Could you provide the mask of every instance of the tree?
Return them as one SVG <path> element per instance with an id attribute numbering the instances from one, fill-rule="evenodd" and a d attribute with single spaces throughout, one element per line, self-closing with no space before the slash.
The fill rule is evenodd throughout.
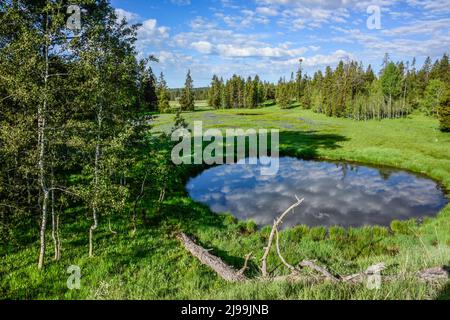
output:
<path id="1" fill-rule="evenodd" d="M 436 115 L 437 113 L 445 92 L 445 85 L 442 81 L 435 79 L 429 81 L 429 83 L 424 93 L 424 96 L 421 103 L 421 108 L 424 113 L 428 115 Z"/>
<path id="2" fill-rule="evenodd" d="M 139 106 L 141 110 L 146 112 L 153 111 L 157 111 L 158 109 L 157 83 L 157 80 L 150 66 L 145 66 L 151 61 L 156 61 L 155 57 L 150 59 L 145 59 L 140 62 L 139 71 L 140 75 L 139 88 Z"/>
<path id="3" fill-rule="evenodd" d="M 169 94 L 168 91 L 167 84 L 164 77 L 164 74 L 161 72 L 158 83 L 157 89 L 158 105 L 158 109 L 160 113 L 166 113 L 170 112 Z"/>
<path id="4" fill-rule="evenodd" d="M 182 93 L 180 101 L 181 110 L 184 111 L 194 111 L 195 109 L 195 102 L 193 82 L 190 70 L 189 70 L 186 77 L 185 86 Z"/>
<path id="5" fill-rule="evenodd" d="M 276 99 L 278 106 L 282 109 L 286 109 L 290 107 L 291 105 L 291 101 L 289 89 L 289 85 L 284 79 L 280 79 L 280 80 L 277 87 Z"/>
<path id="6" fill-rule="evenodd" d="M 125 145 L 132 133 L 132 127 L 130 110 L 135 102 L 135 97 L 131 95 L 136 85 L 135 71 L 137 67 L 134 48 L 134 43 L 136 39 L 136 26 L 129 27 L 125 22 L 118 23 L 114 10 L 110 5 L 99 7 L 97 12 L 91 16 L 93 20 L 87 22 L 88 28 L 84 37 L 75 43 L 71 48 L 77 55 L 73 73 L 79 84 L 76 88 L 76 98 L 73 108 L 77 108 L 77 114 L 73 121 L 73 126 L 79 127 L 73 139 L 79 142 L 77 146 L 83 155 L 80 159 L 82 170 L 80 177 L 80 183 L 77 187 L 77 192 L 84 201 L 91 214 L 91 224 L 89 230 L 89 256 L 93 256 L 94 234 L 99 225 L 101 216 L 105 216 L 123 210 L 128 191 L 126 185 L 115 177 L 123 177 L 127 166 L 126 159 L 122 156 L 125 152 Z"/>
<path id="7" fill-rule="evenodd" d="M 440 105 L 438 111 L 438 116 L 440 123 L 440 127 L 441 131 L 446 132 L 450 132 L 450 86 L 447 86 L 447 87 L 444 94 L 441 99 Z"/>
<path id="8" fill-rule="evenodd" d="M 383 71 L 380 79 L 383 92 L 386 97 L 390 115 L 392 112 L 393 100 L 399 96 L 401 92 L 402 75 L 397 65 L 393 62 L 389 62 L 386 67 Z"/>
<path id="9" fill-rule="evenodd" d="M 222 106 L 222 88 L 223 84 L 222 83 L 216 75 L 214 75 L 212 81 L 211 86 L 209 90 L 208 97 L 208 102 L 209 106 L 218 109 Z"/>
<path id="10" fill-rule="evenodd" d="M 23 142 L 14 147 L 9 144 L 13 141 L 7 141 L 3 137 L 6 160 L 11 156 L 11 160 L 16 161 L 18 156 L 22 157 L 21 164 L 12 165 L 15 171 L 14 178 L 9 175 L 5 176 L 12 182 L 18 182 L 21 175 L 26 183 L 25 189 L 28 196 L 28 203 L 31 209 L 33 198 L 37 201 L 33 207 L 40 209 L 40 230 L 39 235 L 40 245 L 38 261 L 38 269 L 43 268 L 46 251 L 46 231 L 52 191 L 54 187 L 51 173 L 57 160 L 54 148 L 56 144 L 52 140 L 51 128 L 60 126 L 59 120 L 62 110 L 59 96 L 65 87 L 64 81 L 65 73 L 62 67 L 62 55 L 69 42 L 65 28 L 65 15 L 61 9 L 61 4 L 51 1 L 27 2 L 7 1 L 1 3 L 0 26 L 0 63 L 2 100 L 3 125 L 14 127 L 13 136 L 22 136 Z M 33 152 L 20 151 L 25 142 Z M 28 124 L 33 130 L 23 128 L 23 124 Z M 19 204 L 18 212 L 22 211 Z M 20 185 L 16 186 L 21 189 Z"/>

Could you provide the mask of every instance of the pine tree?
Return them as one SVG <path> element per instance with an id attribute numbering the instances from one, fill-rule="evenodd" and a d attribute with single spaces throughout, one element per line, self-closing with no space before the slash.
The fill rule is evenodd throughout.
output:
<path id="1" fill-rule="evenodd" d="M 160 113 L 167 113 L 171 111 L 169 100 L 169 95 L 166 80 L 165 82 L 164 74 L 161 72 L 158 83 L 157 91 L 158 103 L 158 109 Z"/>
<path id="2" fill-rule="evenodd" d="M 180 100 L 181 111 L 194 111 L 195 109 L 195 102 L 193 82 L 190 70 L 189 70 L 186 77 L 185 87 L 184 87 Z"/>
<path id="3" fill-rule="evenodd" d="M 209 106 L 214 108 L 217 109 L 221 108 L 222 104 L 222 88 L 223 84 L 222 83 L 216 75 L 214 75 L 212 81 L 211 86 L 209 90 L 208 97 L 208 102 Z"/>
<path id="4" fill-rule="evenodd" d="M 284 79 L 280 79 L 280 80 L 277 87 L 276 95 L 276 99 L 278 106 L 282 109 L 286 109 L 290 107 L 291 105 L 291 101 L 289 89 L 289 85 Z"/>
<path id="5" fill-rule="evenodd" d="M 144 61 L 140 61 L 140 81 L 139 85 L 140 97 L 140 109 L 146 112 L 153 111 L 157 111 L 158 109 L 157 82 L 157 80 L 153 72 L 151 67 L 146 68 L 145 64 L 148 62 Z"/>

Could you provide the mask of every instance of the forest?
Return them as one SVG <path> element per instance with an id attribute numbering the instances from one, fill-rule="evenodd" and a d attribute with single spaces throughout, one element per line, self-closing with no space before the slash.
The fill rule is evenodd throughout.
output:
<path id="1" fill-rule="evenodd" d="M 261 241 L 253 224 L 239 224 L 229 217 L 214 217 L 204 209 L 189 202 L 189 214 L 202 216 L 187 216 L 186 221 L 175 214 L 177 208 L 187 202 L 186 197 L 175 206 L 171 201 L 185 192 L 181 186 L 191 174 L 201 169 L 174 165 L 169 157 L 173 143 L 169 136 L 174 129 L 189 126 L 199 101 L 207 101 L 210 111 L 237 113 L 242 108 L 269 112 L 273 108 L 287 116 L 301 112 L 323 121 L 353 120 L 355 128 L 367 122 L 369 126 L 390 125 L 384 121 L 411 121 L 414 125 L 416 117 L 427 123 L 439 123 L 439 135 L 445 149 L 450 129 L 450 70 L 449 57 L 446 53 L 434 62 L 428 57 L 422 67 L 415 62 L 392 61 L 387 53 L 377 75 L 371 66 L 364 67 L 362 62 L 342 61 L 336 66 L 308 75 L 303 69 L 301 59 L 297 71 L 275 83 L 264 81 L 258 75 L 246 78 L 236 74 L 228 80 L 214 74 L 209 88 L 195 88 L 191 70 L 187 72 L 184 89 L 169 89 L 163 73 L 157 76 L 152 72 L 159 59 L 155 55 L 139 60 L 135 43 L 138 25 L 130 25 L 124 20 L 120 21 L 108 0 L 74 0 L 84 10 L 83 28 L 69 31 L 66 26 L 68 1 L 32 1 L 7 0 L 0 3 L 0 255 L 5 262 L 0 271 L 3 277 L 0 294 L 12 297 L 47 297 L 45 293 L 14 289 L 14 280 L 20 282 L 20 274 L 8 283 L 5 276 L 10 267 L 5 261 L 20 261 L 20 252 L 27 252 L 29 275 L 57 269 L 64 274 L 67 260 L 75 254 L 80 259 L 103 257 L 109 245 L 121 246 L 142 236 L 148 243 L 163 241 L 172 251 L 174 243 L 170 235 L 176 230 L 195 229 L 199 220 L 213 225 L 216 218 L 231 224 L 230 232 L 238 232 L 239 237 L 253 234 L 253 241 Z M 422 165 L 404 164 L 405 169 L 419 169 L 448 185 L 448 173 L 437 169 L 437 161 Z M 166 132 L 156 132 L 158 118 L 167 121 Z M 159 297 L 179 297 L 169 290 L 161 289 Z M 387 165 L 402 163 L 399 156 L 390 163 L 386 158 Z M 386 248 L 399 251 L 399 245 L 390 243 Z M 199 226 L 207 239 L 215 238 Z M 374 243 L 374 250 L 384 250 Z M 154 234 L 141 235 L 153 229 Z M 47 276 L 37 276 L 42 282 Z M 371 158 L 361 155 L 362 161 Z"/>

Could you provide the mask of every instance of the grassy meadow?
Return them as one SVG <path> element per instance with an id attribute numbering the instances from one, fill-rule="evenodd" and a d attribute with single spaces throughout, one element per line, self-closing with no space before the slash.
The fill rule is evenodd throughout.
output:
<path id="1" fill-rule="evenodd" d="M 62 261 L 49 263 L 43 271 L 36 270 L 36 257 L 38 242 L 1 256 L 0 269 L 0 297 L 16 299 L 450 299 L 450 283 L 425 284 L 417 281 L 413 274 L 423 268 L 450 265 L 450 204 L 434 218 L 426 218 L 420 225 L 414 221 L 394 222 L 390 228 L 370 227 L 345 229 L 298 226 L 281 232 L 281 245 L 284 256 L 292 265 L 309 258 L 327 266 L 333 274 L 350 274 L 364 270 L 374 263 L 385 262 L 388 267 L 383 274 L 401 274 L 400 280 L 382 284 L 380 290 L 370 290 L 363 284 L 336 284 L 329 282 L 272 282 L 250 281 L 244 284 L 230 284 L 219 278 L 215 273 L 192 257 L 174 237 L 177 231 L 183 231 L 194 236 L 201 245 L 231 265 L 241 269 L 246 254 L 253 251 L 253 256 L 246 274 L 250 279 L 258 276 L 260 261 L 271 227 L 265 227 L 260 230 L 250 221 L 238 221 L 228 214 L 215 215 L 206 207 L 191 200 L 184 191 L 184 184 L 193 170 L 186 167 L 185 172 L 176 190 L 168 194 L 159 214 L 148 204 L 149 225 L 145 228 L 140 227 L 133 233 L 126 217 L 113 219 L 112 228 L 117 234 L 110 233 L 107 223 L 103 223 L 96 234 L 95 257 L 87 257 L 89 221 L 76 212 L 65 212 L 62 234 Z M 438 131 L 438 120 L 418 114 L 403 119 L 360 121 L 329 117 L 299 108 L 283 110 L 275 106 L 257 109 L 211 110 L 202 102 L 197 105 L 199 111 L 182 114 L 187 123 L 202 119 L 205 128 L 280 128 L 280 144 L 281 154 L 307 158 L 354 161 L 359 163 L 391 166 L 426 175 L 441 183 L 442 187 L 450 194 L 450 135 Z M 80 290 L 69 290 L 66 285 L 68 275 L 66 271 L 70 265 L 80 266 L 82 278 Z M 154 132 L 168 132 L 173 125 L 174 114 L 156 115 Z M 269 269 L 276 275 L 288 274 L 288 270 L 280 264 L 273 249 L 269 258 Z M 49 261 L 53 253 L 50 246 L 47 254 Z"/>

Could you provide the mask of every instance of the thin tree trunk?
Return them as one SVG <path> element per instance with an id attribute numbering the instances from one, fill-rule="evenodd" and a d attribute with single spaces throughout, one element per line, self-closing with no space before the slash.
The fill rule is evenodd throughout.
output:
<path id="1" fill-rule="evenodd" d="M 93 234 L 96 229 L 97 229 L 98 225 L 98 221 L 96 208 L 94 206 L 93 211 L 93 217 L 94 221 L 93 225 L 91 225 L 89 232 L 89 257 L 93 257 Z"/>
<path id="2" fill-rule="evenodd" d="M 40 249 L 38 263 L 38 269 L 42 269 L 44 264 L 45 252 L 46 247 L 45 238 L 47 219 L 47 212 L 49 193 L 47 189 L 46 182 L 45 161 L 46 149 L 45 138 L 46 140 L 45 131 L 46 127 L 47 97 L 47 87 L 49 71 L 49 51 L 48 36 L 46 33 L 45 60 L 44 89 L 44 96 L 43 103 L 38 105 L 38 144 L 39 156 L 38 165 L 39 175 L 38 179 L 43 196 L 41 211 L 40 243 Z M 46 32 L 48 32 L 48 14 L 46 20 Z"/>
<path id="3" fill-rule="evenodd" d="M 55 205 L 55 200 L 54 189 L 52 189 L 51 192 L 51 207 L 52 227 L 52 238 L 54 246 L 54 260 L 58 260 L 58 246 L 56 234 L 56 224 Z M 53 183 L 53 179 L 52 182 L 52 188 L 54 187 Z"/>
<path id="4" fill-rule="evenodd" d="M 148 174 L 147 171 L 142 182 L 140 192 L 138 196 L 136 198 L 134 204 L 133 215 L 132 219 L 133 225 L 133 232 L 136 232 L 137 226 L 136 228 L 136 223 L 137 213 L 136 215 L 137 205 L 139 201 L 140 201 L 144 194 L 145 185 Z M 145 224 L 145 221 L 142 222 Z"/>
<path id="5" fill-rule="evenodd" d="M 94 181 L 95 194 L 94 195 L 94 202 L 92 207 L 93 219 L 94 223 L 91 226 L 89 232 L 89 256 L 92 257 L 93 255 L 93 235 L 98 226 L 97 204 L 98 198 L 99 173 L 99 168 L 100 152 L 101 154 L 100 147 L 100 134 L 102 127 L 102 107 L 101 105 L 97 116 L 98 128 L 97 140 L 96 144 L 95 153 Z"/>

